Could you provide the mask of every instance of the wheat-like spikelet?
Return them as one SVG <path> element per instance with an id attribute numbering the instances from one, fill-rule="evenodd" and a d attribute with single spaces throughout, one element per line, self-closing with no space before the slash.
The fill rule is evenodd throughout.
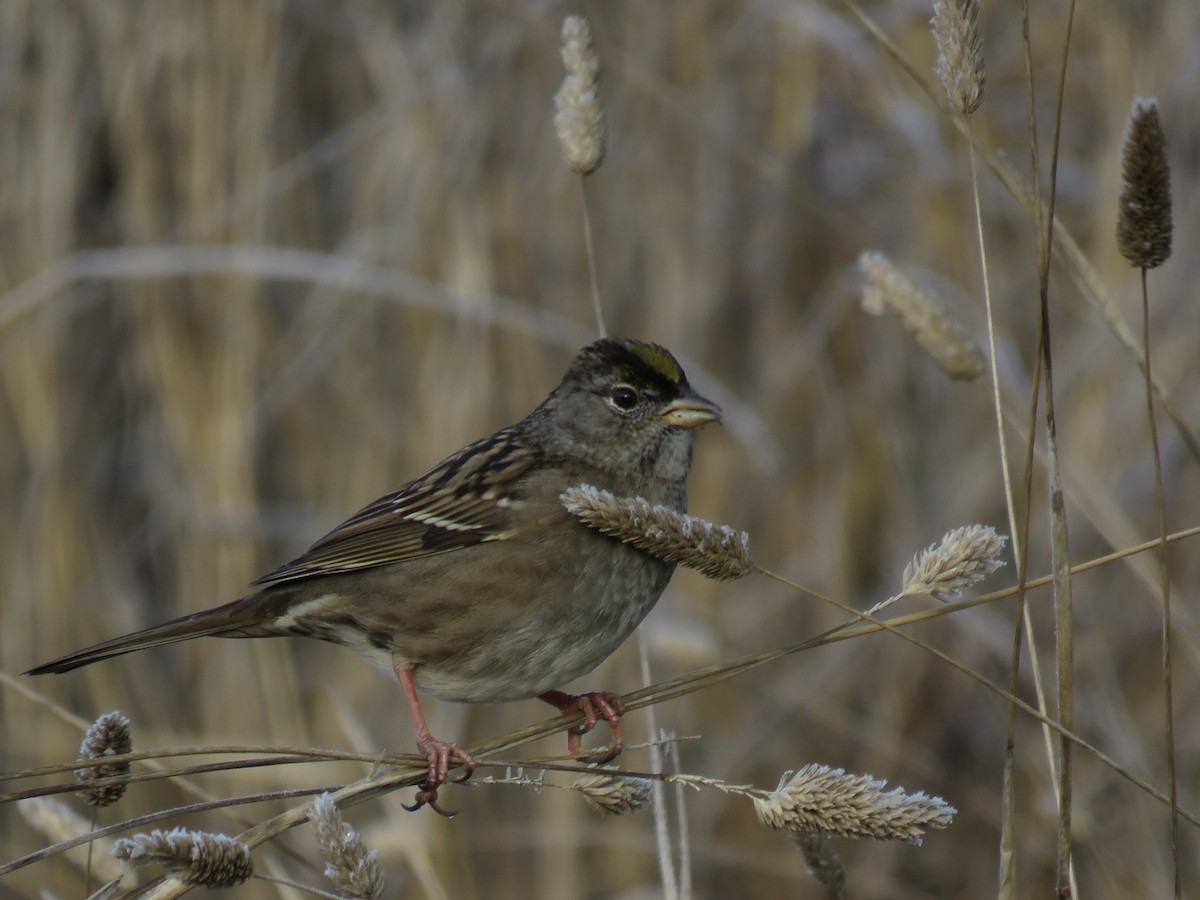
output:
<path id="1" fill-rule="evenodd" d="M 254 868 L 249 848 L 228 835 L 210 833 L 177 828 L 169 831 L 157 830 L 117 840 L 112 852 L 117 859 L 136 865 L 155 862 L 168 869 L 177 878 L 187 884 L 209 887 L 229 887 L 244 883 L 253 875 Z"/>
<path id="2" fill-rule="evenodd" d="M 587 525 L 664 560 L 695 569 L 708 577 L 720 580 L 734 580 L 750 574 L 756 567 L 749 555 L 749 534 L 674 511 L 639 497 L 631 498 L 617 497 L 610 492 L 586 484 L 565 489 L 560 498 L 565 508 Z"/>
<path id="3" fill-rule="evenodd" d="M 1165 137 L 1160 123 L 1157 100 L 1137 98 L 1133 102 L 1126 130 L 1122 156 L 1122 178 L 1120 190 L 1117 241 L 1120 252 L 1133 266 L 1145 269 L 1155 268 L 1165 262 L 1171 253 L 1173 227 L 1170 188 L 1170 170 L 1165 151 Z"/>
<path id="4" fill-rule="evenodd" d="M 569 166 L 582 175 L 587 175 L 599 166 L 604 156 L 606 137 L 606 122 L 597 94 L 600 64 L 587 20 L 578 16 L 567 16 L 562 25 L 562 59 L 568 74 L 555 97 L 556 112 L 554 121 L 562 152 Z"/>
<path id="5" fill-rule="evenodd" d="M 803 855 L 809 871 L 815 880 L 829 888 L 833 896 L 840 899 L 843 895 L 846 878 L 846 873 L 839 857 L 821 833 L 791 832 L 792 839 Z"/>
<path id="6" fill-rule="evenodd" d="M 377 900 L 384 896 L 385 875 L 378 861 L 378 851 L 367 848 L 360 835 L 346 823 L 330 794 L 326 792 L 316 797 L 307 815 L 314 827 L 322 855 L 326 863 L 324 874 L 337 888 L 341 896 L 363 900 Z"/>
<path id="7" fill-rule="evenodd" d="M 92 823 L 63 803 L 46 797 L 21 798 L 17 803 L 18 810 L 27 821 L 53 843 L 79 838 L 93 830 Z M 127 875 L 127 870 L 108 854 L 113 842 L 110 838 L 97 838 L 92 841 L 96 848 L 103 852 L 93 855 L 90 864 L 91 874 L 104 881 L 120 880 Z M 88 845 L 80 845 L 66 851 L 67 858 L 82 869 L 89 865 Z"/>
<path id="8" fill-rule="evenodd" d="M 623 776 L 600 772 L 580 775 L 570 787 L 581 793 L 591 808 L 602 815 L 609 816 L 622 815 L 639 811 L 650 803 L 652 794 L 652 782 L 644 778 Z"/>
<path id="9" fill-rule="evenodd" d="M 917 552 L 903 570 L 901 591 L 871 607 L 867 615 L 873 615 L 904 598 L 920 596 L 931 596 L 945 602 L 1006 564 L 999 557 L 1007 543 L 1007 537 L 996 533 L 992 527 L 976 524 L 951 530 L 944 535 L 941 541 Z"/>
<path id="10" fill-rule="evenodd" d="M 984 360 L 981 352 L 960 325 L 948 318 L 934 299 L 901 273 L 883 253 L 865 252 L 859 256 L 858 266 L 865 279 L 861 304 L 867 312 L 877 316 L 889 311 L 898 316 L 907 330 L 913 334 L 919 344 L 949 376 L 957 380 L 976 381 L 984 372 Z"/>
<path id="11" fill-rule="evenodd" d="M 933 6 L 932 29 L 938 51 L 938 58 L 935 71 L 952 105 L 966 116 L 974 113 L 982 103 L 985 91 L 985 80 L 982 41 L 978 22 L 979 0 L 937 0 Z"/>
<path id="12" fill-rule="evenodd" d="M 921 792 L 906 794 L 901 787 L 885 791 L 886 781 L 863 775 L 846 774 L 844 770 L 811 763 L 793 774 L 785 774 L 777 789 L 752 798 L 759 820 L 773 829 L 804 833 L 815 832 L 858 838 L 900 840 L 919 845 L 925 829 L 946 827 L 957 811 L 939 797 L 929 796 Z"/>
<path id="13" fill-rule="evenodd" d="M 96 760 L 108 756 L 124 755 L 132 751 L 130 720 L 118 710 L 102 715 L 87 729 L 80 748 L 80 760 Z M 74 774 L 76 781 L 83 787 L 78 793 L 88 805 L 95 807 L 111 805 L 122 797 L 127 787 L 124 783 L 95 786 L 92 782 L 109 777 L 128 775 L 132 769 L 128 761 L 119 763 L 96 765 L 77 769 Z"/>
<path id="14" fill-rule="evenodd" d="M 945 534 L 940 542 L 916 553 L 902 574 L 902 596 L 912 596 L 926 594 L 945 601 L 994 572 L 1006 563 L 998 558 L 1007 543 L 1007 537 L 996 533 L 992 527 L 977 524 L 953 529 Z"/>

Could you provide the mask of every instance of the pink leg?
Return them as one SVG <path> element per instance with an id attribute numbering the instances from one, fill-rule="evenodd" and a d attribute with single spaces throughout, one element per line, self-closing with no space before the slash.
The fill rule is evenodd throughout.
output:
<path id="1" fill-rule="evenodd" d="M 416 734 L 417 745 L 420 752 L 426 755 L 429 765 L 427 777 L 416 796 L 414 805 L 405 809 L 413 812 L 426 804 L 440 814 L 448 817 L 454 814 L 443 809 L 437 802 L 438 790 L 448 779 L 451 758 L 458 758 L 467 777 L 476 769 L 476 761 L 457 744 L 433 738 L 423 715 L 413 679 L 411 667 L 398 665 L 394 671 L 404 690 Z"/>
<path id="2" fill-rule="evenodd" d="M 591 762 L 609 762 L 623 750 L 623 738 L 620 726 L 620 719 L 624 712 L 624 704 L 619 696 L 611 692 L 586 692 L 575 696 L 555 689 L 539 695 L 540 699 L 555 707 L 565 714 L 581 711 L 585 717 L 582 723 L 568 731 L 568 752 L 574 757 Z M 592 751 L 583 751 L 581 737 L 594 728 L 598 720 L 598 712 L 609 724 L 614 738 L 610 747 Z"/>

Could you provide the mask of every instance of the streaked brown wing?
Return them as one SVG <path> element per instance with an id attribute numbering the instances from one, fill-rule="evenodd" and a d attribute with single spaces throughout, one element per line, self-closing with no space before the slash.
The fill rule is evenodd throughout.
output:
<path id="1" fill-rule="evenodd" d="M 540 460 L 539 452 L 518 440 L 510 428 L 471 444 L 397 491 L 381 497 L 314 543 L 304 554 L 252 582 L 258 587 L 311 577 L 346 573 L 441 553 L 484 542 L 502 540 L 511 535 L 510 516 L 519 480 Z"/>

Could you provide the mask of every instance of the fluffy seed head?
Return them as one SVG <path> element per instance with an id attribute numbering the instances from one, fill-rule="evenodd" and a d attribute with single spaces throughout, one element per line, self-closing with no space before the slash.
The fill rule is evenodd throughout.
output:
<path id="1" fill-rule="evenodd" d="M 1133 266 L 1145 269 L 1155 268 L 1165 262 L 1171 253 L 1173 228 L 1170 189 L 1170 171 L 1165 150 L 1165 138 L 1160 122 L 1156 99 L 1134 99 L 1127 126 L 1122 157 L 1122 180 L 1120 189 L 1117 240 L 1119 251 Z"/>
<path id="2" fill-rule="evenodd" d="M 118 710 L 102 715 L 87 729 L 80 748 L 80 760 L 96 760 L 106 757 L 128 754 L 132 749 L 131 731 L 129 719 Z M 127 784 L 114 784 L 97 786 L 92 783 L 104 778 L 128 775 L 132 769 L 128 762 L 83 767 L 75 771 L 75 779 L 83 788 L 78 792 L 88 805 L 98 807 L 110 805 L 118 801 L 125 792 Z"/>
<path id="3" fill-rule="evenodd" d="M 569 166 L 583 176 L 597 169 L 604 157 L 606 138 L 606 123 L 597 93 L 600 64 L 587 20 L 577 16 L 568 16 L 563 20 L 561 57 L 568 74 L 555 97 L 556 112 L 554 122 L 563 155 Z"/>
<path id="4" fill-rule="evenodd" d="M 120 839 L 114 845 L 113 854 L 117 859 L 136 865 L 154 862 L 166 868 L 186 884 L 210 887 L 230 887 L 246 882 L 253 874 L 253 864 L 248 847 L 227 835 L 202 832 L 178 828 L 168 831 L 157 830 Z"/>
<path id="5" fill-rule="evenodd" d="M 942 828 L 949 824 L 956 810 L 940 798 L 926 795 L 922 792 L 907 794 L 900 787 L 885 792 L 886 781 L 874 779 L 869 776 L 848 774 L 844 770 L 811 763 L 795 773 L 786 773 L 775 791 L 753 798 L 757 815 L 762 823 L 774 829 L 805 833 L 817 832 L 849 837 L 896 840 L 919 844 L 926 827 Z"/>
<path id="6" fill-rule="evenodd" d="M 978 22 L 979 0 L 937 0 L 933 6 L 932 29 L 938 51 L 938 58 L 935 71 L 952 105 L 966 116 L 974 113 L 982 103 L 985 91 L 985 82 L 982 43 Z"/>
<path id="7" fill-rule="evenodd" d="M 880 316 L 887 310 L 900 318 L 905 328 L 914 335 L 918 343 L 952 379 L 975 381 L 984 373 L 984 359 L 982 353 L 960 325 L 947 317 L 933 298 L 901 273 L 883 253 L 865 252 L 859 256 L 858 266 L 865 279 L 861 304 L 868 313 Z"/>
<path id="8" fill-rule="evenodd" d="M 325 875 L 337 888 L 341 896 L 363 900 L 377 900 L 384 896 L 385 877 L 378 861 L 378 851 L 367 848 L 360 835 L 345 822 L 330 794 L 326 792 L 316 798 L 307 816 L 314 826 L 322 855 L 326 863 Z"/>
<path id="9" fill-rule="evenodd" d="M 607 491 L 588 485 L 577 485 L 564 491 L 560 498 L 565 508 L 589 526 L 661 559 L 695 569 L 708 577 L 720 580 L 734 580 L 750 574 L 756 567 L 749 555 L 749 535 L 648 502 L 642 498 L 619 498 Z"/>
<path id="10" fill-rule="evenodd" d="M 587 19 L 580 16 L 568 16 L 564 18 L 561 30 L 561 57 L 567 73 L 594 83 L 598 80 L 600 72 L 600 61 Z"/>
<path id="11" fill-rule="evenodd" d="M 946 533 L 940 542 L 918 552 L 904 570 L 902 578 L 902 596 L 912 596 L 926 594 L 945 601 L 968 587 L 978 582 L 1004 565 L 1004 561 L 998 558 L 1006 545 L 1007 537 L 996 533 L 993 528 L 977 524 L 954 529 Z"/>

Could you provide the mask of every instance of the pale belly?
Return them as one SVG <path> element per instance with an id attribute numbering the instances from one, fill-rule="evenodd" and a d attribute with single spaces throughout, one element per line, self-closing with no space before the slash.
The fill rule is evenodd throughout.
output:
<path id="1" fill-rule="evenodd" d="M 423 694 L 457 702 L 497 702 L 530 698 L 562 686 L 594 669 L 630 635 L 658 601 L 675 567 L 614 541 L 616 553 L 576 557 L 570 570 L 552 568 L 538 548 L 507 541 L 504 547 L 485 545 L 456 552 L 422 570 L 421 589 L 413 592 L 402 572 L 382 573 L 368 594 L 347 605 L 339 595 L 337 579 L 328 580 L 329 591 L 299 604 L 274 624 L 279 631 L 331 641 L 349 647 L 390 673 L 396 666 L 410 666 L 417 689 Z M 529 586 L 529 595 L 519 601 L 497 602 L 497 593 L 511 594 L 513 581 Z"/>

